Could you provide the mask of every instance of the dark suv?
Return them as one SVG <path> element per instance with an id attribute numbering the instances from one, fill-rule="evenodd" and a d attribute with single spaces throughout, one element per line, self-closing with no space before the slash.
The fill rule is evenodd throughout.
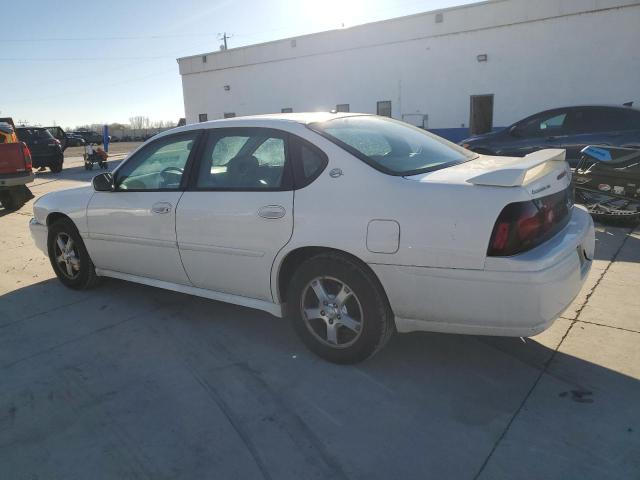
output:
<path id="1" fill-rule="evenodd" d="M 478 153 L 507 156 L 523 156 L 543 148 L 563 148 L 567 150 L 567 160 L 574 167 L 580 156 L 580 150 L 589 145 L 603 145 L 621 147 L 629 147 L 640 146 L 640 110 L 628 107 L 616 106 L 577 106 L 548 110 L 528 117 L 502 130 L 470 138 L 459 143 L 463 146 Z"/>
<path id="2" fill-rule="evenodd" d="M 20 141 L 25 142 L 31 151 L 33 168 L 49 167 L 51 171 L 56 173 L 61 171 L 63 166 L 63 149 L 60 141 L 54 138 L 48 129 L 43 127 L 28 127 L 22 126 L 16 128 L 16 133 Z"/>

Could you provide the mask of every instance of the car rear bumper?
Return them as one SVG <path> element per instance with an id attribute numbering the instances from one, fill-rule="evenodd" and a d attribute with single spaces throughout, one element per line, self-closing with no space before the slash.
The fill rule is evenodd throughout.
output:
<path id="1" fill-rule="evenodd" d="M 28 172 L 22 172 L 17 174 L 7 175 L 0 175 L 0 188 L 7 187 L 17 186 L 26 184 L 32 182 L 34 179 L 34 175 L 32 171 Z"/>
<path id="2" fill-rule="evenodd" d="M 484 270 L 471 270 L 381 265 L 371 265 L 385 289 L 396 318 L 397 329 L 401 332 L 419 331 L 508 336 L 532 336 L 548 328 L 577 296 L 590 270 L 594 252 L 595 234 L 591 217 L 582 207 L 574 207 L 570 223 L 551 240 L 524 254 L 506 258 L 488 258 Z"/>
<path id="3" fill-rule="evenodd" d="M 34 218 L 30 219 L 29 226 L 32 238 L 37 248 L 41 250 L 45 255 L 48 255 L 47 240 L 48 235 L 48 231 L 47 226 L 40 223 Z"/>

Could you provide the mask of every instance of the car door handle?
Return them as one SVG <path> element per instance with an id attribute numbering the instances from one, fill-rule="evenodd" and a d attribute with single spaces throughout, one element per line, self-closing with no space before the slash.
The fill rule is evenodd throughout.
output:
<path id="1" fill-rule="evenodd" d="M 284 217 L 286 212 L 285 208 L 279 205 L 269 205 L 261 207 L 258 211 L 258 215 L 263 218 L 270 219 L 278 219 Z"/>
<path id="2" fill-rule="evenodd" d="M 163 214 L 171 212 L 172 206 L 170 203 L 166 202 L 159 202 L 152 205 L 152 212 L 154 213 Z"/>

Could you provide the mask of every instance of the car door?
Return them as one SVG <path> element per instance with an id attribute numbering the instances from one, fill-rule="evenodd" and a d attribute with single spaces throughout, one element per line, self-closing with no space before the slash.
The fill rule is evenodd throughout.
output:
<path id="1" fill-rule="evenodd" d="M 183 263 L 193 285 L 200 288 L 272 302 L 270 278 L 272 264 L 278 251 L 290 240 L 293 228 L 293 196 L 291 167 L 288 158 L 288 135 L 280 131 L 263 128 L 220 128 L 210 130 L 204 143 L 198 163 L 193 168 L 191 181 L 178 206 L 176 224 L 178 244 Z"/>
<path id="2" fill-rule="evenodd" d="M 178 249 L 175 228 L 176 210 L 187 178 L 184 173 L 194 155 L 200 135 L 196 130 L 158 138 L 146 145 L 114 172 L 114 192 L 96 192 L 91 199 L 87 208 L 88 238 L 88 248 L 94 263 L 98 268 L 185 285 L 190 283 L 182 265 Z"/>

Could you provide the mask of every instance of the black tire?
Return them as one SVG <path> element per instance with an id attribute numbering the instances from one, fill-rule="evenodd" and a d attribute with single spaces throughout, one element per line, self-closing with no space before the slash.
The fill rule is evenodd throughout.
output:
<path id="1" fill-rule="evenodd" d="M 50 168 L 51 172 L 55 173 L 59 173 L 62 171 L 63 167 L 63 162 L 62 161 L 55 163 L 51 164 L 49 168 Z"/>
<path id="2" fill-rule="evenodd" d="M 48 227 L 48 248 L 49 258 L 54 271 L 61 282 L 67 287 L 78 290 L 91 288 L 97 284 L 99 279 L 95 272 L 95 268 L 87 251 L 83 241 L 74 224 L 70 219 L 60 219 Z M 65 235 L 73 241 L 74 252 L 74 256 L 79 262 L 79 268 L 70 275 L 56 260 L 60 248 L 57 244 L 57 239 L 60 234 Z"/>
<path id="3" fill-rule="evenodd" d="M 287 312 L 292 322 L 295 331 L 308 348 L 323 359 L 340 364 L 350 364 L 360 362 L 372 356 L 385 346 L 395 331 L 395 325 L 393 315 L 384 291 L 378 281 L 364 266 L 347 256 L 339 253 L 327 252 L 315 256 L 302 263 L 295 272 L 287 292 Z M 303 306 L 310 297 L 311 284 L 319 278 L 347 286 L 352 298 L 351 302 L 356 302 L 360 313 L 358 332 L 352 331 L 337 320 L 332 320 L 327 316 L 313 320 L 317 327 L 313 326 L 303 313 Z M 340 343 L 339 336 L 354 335 L 352 342 L 345 341 L 343 345 L 328 345 L 328 331 L 326 331 L 327 340 L 322 340 L 315 329 L 329 328 L 328 322 L 335 322 L 339 331 L 336 337 Z"/>
<path id="4" fill-rule="evenodd" d="M 5 190 L 0 192 L 0 203 L 5 210 L 14 211 L 21 207 L 24 202 L 21 201 L 21 197 L 14 192 L 9 190 Z"/>

